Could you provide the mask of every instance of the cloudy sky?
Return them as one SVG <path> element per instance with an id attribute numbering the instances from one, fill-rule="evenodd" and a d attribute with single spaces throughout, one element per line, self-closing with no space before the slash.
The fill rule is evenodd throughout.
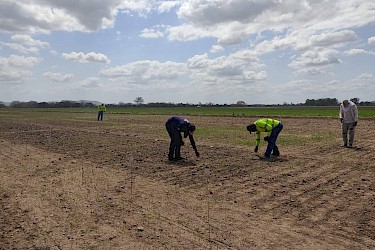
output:
<path id="1" fill-rule="evenodd" d="M 145 103 L 153 102 L 212 103 L 228 104 L 244 101 L 249 104 L 262 103 L 266 104 L 299 103 L 307 99 L 330 98 L 343 99 L 357 97 L 362 101 L 375 101 L 375 0 L 305 0 L 193 0 L 171 1 L 145 0 L 0 0 L 0 101 L 31 101 L 92 100 L 108 103 L 131 102 L 138 96 L 144 97 Z"/>

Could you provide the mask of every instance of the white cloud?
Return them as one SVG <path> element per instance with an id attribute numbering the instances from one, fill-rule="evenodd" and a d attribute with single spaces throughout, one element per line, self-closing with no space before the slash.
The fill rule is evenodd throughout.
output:
<path id="1" fill-rule="evenodd" d="M 40 49 L 46 48 L 50 45 L 46 42 L 41 42 L 43 41 L 33 39 L 31 36 L 27 35 L 16 34 L 16 35 L 11 36 L 11 40 L 15 42 L 15 43 L 0 43 L 1 44 L 13 50 L 17 51 L 21 53 L 38 53 Z"/>
<path id="2" fill-rule="evenodd" d="M 335 47 L 339 46 L 340 47 L 344 44 L 348 42 L 352 42 L 357 40 L 358 38 L 354 31 L 347 30 L 343 30 L 338 32 L 326 33 L 318 35 L 313 35 L 310 40 L 310 44 L 313 46 L 317 46 L 326 47 L 335 46 Z"/>
<path id="3" fill-rule="evenodd" d="M 323 67 L 328 66 L 333 64 L 337 64 L 341 62 L 339 58 L 338 57 L 338 51 L 331 49 L 322 49 L 320 50 L 309 50 L 305 52 L 299 57 L 290 63 L 289 66 L 298 69 L 314 67 Z"/>
<path id="4" fill-rule="evenodd" d="M 31 36 L 23 34 L 15 34 L 17 35 L 12 35 L 11 38 L 14 41 L 26 46 L 31 47 L 44 48 L 49 47 L 49 43 L 38 40 L 33 39 Z"/>
<path id="5" fill-rule="evenodd" d="M 297 42 L 296 38 L 294 37 L 289 36 L 284 38 L 277 36 L 270 40 L 265 40 L 259 43 L 255 46 L 254 51 L 259 54 L 269 53 L 278 50 L 285 49 L 290 47 L 294 47 L 294 45 L 298 43 Z"/>
<path id="6" fill-rule="evenodd" d="M 375 52 L 373 51 L 367 51 L 363 49 L 357 49 L 353 48 L 355 49 L 351 49 L 344 52 L 344 54 L 352 56 L 353 55 L 364 55 L 366 54 L 371 55 L 375 55 Z"/>
<path id="7" fill-rule="evenodd" d="M 93 88 L 98 87 L 100 86 L 100 82 L 101 82 L 99 77 L 90 77 L 84 80 L 80 81 L 77 87 L 80 88 L 80 87 L 89 88 Z"/>
<path id="8" fill-rule="evenodd" d="M 265 31 L 271 31 L 278 32 L 286 30 L 303 30 L 312 33 L 326 31 L 330 31 L 328 37 L 323 36 L 315 38 L 315 43 L 323 45 L 325 43 L 339 43 L 333 39 L 337 39 L 343 42 L 355 39 L 352 32 L 347 29 L 364 25 L 375 21 L 375 5 L 373 2 L 364 0 L 359 3 L 355 1 L 336 2 L 306 1 L 290 0 L 292 1 L 276 1 L 272 0 L 258 1 L 237 0 L 233 1 L 220 0 L 214 1 L 206 1 L 188 0 L 183 2 L 177 12 L 180 18 L 185 21 L 181 26 L 172 27 L 170 37 L 173 40 L 197 39 L 205 37 L 216 37 L 225 44 L 241 43 L 248 35 L 255 34 Z M 191 28 L 186 28 L 188 24 Z M 337 30 L 337 34 L 333 33 Z"/>
<path id="9" fill-rule="evenodd" d="M 146 61 L 139 61 L 120 66 L 113 67 L 106 69 L 100 71 L 99 75 L 104 77 L 126 79 L 126 84 L 142 84 L 140 85 L 154 84 L 158 82 L 176 82 L 178 78 L 184 76 L 186 73 L 186 69 L 185 64 L 168 61 L 163 63 L 156 61 L 144 60 Z"/>
<path id="10" fill-rule="evenodd" d="M 374 78 L 373 74 L 371 73 L 365 73 L 360 75 L 356 78 L 358 79 L 363 80 L 373 80 Z"/>
<path id="11" fill-rule="evenodd" d="M 174 8 L 180 4 L 180 1 L 162 1 L 159 6 L 158 8 L 158 12 L 161 13 L 169 12 L 172 8 Z"/>
<path id="12" fill-rule="evenodd" d="M 53 81 L 60 82 L 65 82 L 69 81 L 73 79 L 73 74 L 67 74 L 63 75 L 62 73 L 56 72 L 46 72 L 42 75 Z"/>
<path id="13" fill-rule="evenodd" d="M 219 45 L 213 45 L 210 50 L 211 53 L 216 53 L 220 52 L 224 50 L 223 46 Z"/>
<path id="14" fill-rule="evenodd" d="M 300 96 L 310 96 L 310 99 L 319 98 L 326 96 L 330 96 L 332 92 L 338 90 L 340 86 L 339 82 L 335 80 L 324 82 L 313 80 L 300 79 L 302 80 L 294 80 L 281 85 L 275 86 L 275 90 L 279 91 L 284 94 Z"/>
<path id="15" fill-rule="evenodd" d="M 221 23 L 226 23 L 236 21 L 246 23 L 251 22 L 260 14 L 267 10 L 267 9 L 276 2 L 271 3 L 270 1 L 246 1 L 242 0 L 232 1 L 221 0 L 213 1 L 201 1 L 189 0 L 183 2 L 178 12 L 179 17 L 197 25 L 208 26 L 215 25 Z"/>
<path id="16" fill-rule="evenodd" d="M 160 4 L 160 10 L 168 11 L 166 10 L 172 7 L 173 3 L 161 3 L 150 0 L 131 0 L 127 1 L 119 0 L 93 1 L 80 0 L 70 1 L 40 0 L 31 1 L 27 0 L 20 0 L 16 1 L 8 0 L 4 0 L 0 2 L 0 31 L 17 32 L 28 32 L 32 33 L 39 32 L 47 33 L 60 30 L 69 31 L 73 31 L 90 32 L 113 27 L 117 13 L 124 11 L 134 12 L 140 15 L 148 13 L 153 9 L 159 8 Z M 178 5 L 175 2 L 174 6 Z"/>
<path id="17" fill-rule="evenodd" d="M 140 37 L 147 38 L 160 38 L 164 36 L 164 35 L 161 31 L 153 29 L 146 28 L 141 31 Z"/>
<path id="18" fill-rule="evenodd" d="M 64 59 L 78 62 L 82 63 L 93 62 L 106 63 L 110 63 L 110 60 L 104 54 L 92 52 L 85 54 L 82 52 L 73 52 L 69 53 L 63 53 L 62 56 Z"/>
<path id="19" fill-rule="evenodd" d="M 170 27 L 166 30 L 169 32 L 168 39 L 171 41 L 190 41 L 200 39 L 200 38 L 211 37 L 213 36 L 209 30 L 210 29 L 203 29 L 190 24 L 181 24 L 183 25 Z"/>
<path id="20" fill-rule="evenodd" d="M 375 45 L 375 36 L 368 38 L 368 44 Z"/>
<path id="21" fill-rule="evenodd" d="M 21 53 L 36 53 L 40 50 L 36 47 L 26 47 L 20 44 L 14 43 L 4 43 L 0 42 L 0 44 L 13 50 L 17 51 Z"/>
<path id="22" fill-rule="evenodd" d="M 32 33 L 39 32 L 47 33 L 54 30 L 78 30 L 82 31 L 86 30 L 84 26 L 78 21 L 80 20 L 69 13 L 69 10 L 62 8 L 54 8 L 53 3 L 57 1 L 45 2 L 41 0 L 32 2 L 24 0 L 16 1 L 5 0 L 0 2 L 0 31 L 17 32 L 28 32 Z"/>
<path id="23" fill-rule="evenodd" d="M 28 67 L 32 67 L 36 65 L 41 62 L 42 59 L 41 58 L 33 57 L 29 57 L 14 55 L 12 55 L 7 58 L 0 57 L 0 65 L 4 66 L 17 67 L 21 68 Z"/>
<path id="24" fill-rule="evenodd" d="M 374 77 L 372 73 L 364 73 L 360 75 L 359 75 L 352 79 L 347 80 L 341 87 L 342 90 L 347 92 L 351 94 L 353 97 L 356 96 L 358 91 L 363 91 L 367 92 L 367 95 L 372 96 L 375 90 L 375 81 Z M 372 100 L 374 99 L 369 99 Z"/>
<path id="25" fill-rule="evenodd" d="M 246 85 L 252 82 L 265 80 L 267 78 L 267 74 L 265 71 L 261 70 L 264 66 L 254 52 L 247 50 L 241 50 L 227 56 L 223 56 L 212 59 L 208 58 L 208 54 L 198 55 L 191 58 L 187 61 L 187 66 L 191 72 L 193 79 L 198 79 L 204 84 L 209 84 L 222 85 L 233 84 Z"/>
<path id="26" fill-rule="evenodd" d="M 39 63 L 43 60 L 41 58 L 33 57 L 28 57 L 12 55 L 8 57 L 0 57 L 0 83 L 12 83 L 10 84 L 18 83 L 22 83 L 26 79 L 32 76 L 32 72 L 27 68 L 31 68 Z"/>
<path id="27" fill-rule="evenodd" d="M 136 12 L 141 15 L 144 15 L 148 13 L 154 8 L 155 2 L 155 0 L 153 4 L 153 0 L 129 0 L 125 1 L 121 1 L 121 3 L 119 7 L 122 11 L 129 12 L 129 11 L 134 12 Z"/>

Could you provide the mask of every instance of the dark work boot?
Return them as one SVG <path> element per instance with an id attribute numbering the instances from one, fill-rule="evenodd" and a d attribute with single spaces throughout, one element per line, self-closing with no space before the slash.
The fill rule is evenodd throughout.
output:
<path id="1" fill-rule="evenodd" d="M 171 161 L 175 161 L 175 158 L 172 156 L 174 155 L 169 153 L 168 156 L 168 160 Z"/>

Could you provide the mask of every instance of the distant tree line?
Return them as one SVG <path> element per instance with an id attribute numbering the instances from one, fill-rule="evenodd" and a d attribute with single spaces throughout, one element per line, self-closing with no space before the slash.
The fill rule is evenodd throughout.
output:
<path id="1" fill-rule="evenodd" d="M 144 104 L 144 99 L 141 97 L 137 97 L 134 101 L 134 103 L 128 103 L 120 102 L 117 104 L 106 104 L 107 107 L 175 107 L 190 107 L 194 106 L 199 107 L 261 107 L 284 106 L 336 106 L 340 103 L 337 98 L 306 99 L 305 103 L 297 103 L 299 104 L 288 103 L 272 105 L 258 104 L 247 104 L 243 101 L 239 101 L 234 104 L 215 104 L 210 102 L 204 104 L 200 103 L 196 104 L 186 103 L 179 103 L 153 102 Z M 15 108 L 91 108 L 96 107 L 100 102 L 82 101 L 75 101 L 63 100 L 59 102 L 40 102 L 32 101 L 26 102 L 14 101 L 7 105 L 0 101 L 0 108 L 4 108 L 8 107 Z M 363 106 L 375 106 L 375 101 L 360 102 L 358 97 L 349 99 L 358 105 Z"/>
<path id="2" fill-rule="evenodd" d="M 73 101 L 63 100 L 64 101 L 56 102 L 40 102 L 32 101 L 26 102 L 14 101 L 9 104 L 9 107 L 14 108 L 74 108 L 91 107 L 95 107 L 97 106 L 90 102 L 77 102 Z"/>
<path id="3" fill-rule="evenodd" d="M 322 98 L 320 99 L 308 99 L 306 100 L 304 105 L 307 106 L 337 106 L 339 103 L 337 99 L 335 98 Z"/>
<path id="4" fill-rule="evenodd" d="M 307 99 L 305 102 L 304 106 L 336 106 L 340 104 L 340 102 L 335 98 L 323 98 L 319 99 Z M 375 105 L 375 101 L 371 101 L 371 102 L 368 101 L 364 102 L 360 102 L 360 99 L 358 98 L 352 98 L 349 100 L 356 104 L 362 106 L 373 106 Z"/>

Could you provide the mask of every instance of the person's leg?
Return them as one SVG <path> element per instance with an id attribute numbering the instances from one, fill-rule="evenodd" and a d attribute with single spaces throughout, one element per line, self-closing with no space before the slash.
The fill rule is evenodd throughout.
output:
<path id="1" fill-rule="evenodd" d="M 173 154 L 174 156 L 174 146 L 173 137 L 170 126 L 167 122 L 166 125 L 166 129 L 169 135 L 171 140 L 169 148 L 168 157 L 169 160 L 173 160 L 174 159 Z"/>
<path id="2" fill-rule="evenodd" d="M 348 127 L 349 129 L 349 144 L 347 144 L 351 147 L 353 146 L 355 133 L 355 128 L 354 123 L 350 123 Z"/>
<path id="3" fill-rule="evenodd" d="M 98 113 L 97 119 L 99 122 L 100 118 L 100 110 Z"/>
<path id="4" fill-rule="evenodd" d="M 176 160 L 180 160 L 181 158 L 181 151 L 180 153 L 181 147 L 181 143 L 182 137 L 179 131 L 176 130 L 177 134 L 176 132 L 174 136 L 175 137 L 174 144 L 175 154 L 175 158 Z"/>
<path id="5" fill-rule="evenodd" d="M 280 155 L 279 149 L 278 148 L 276 144 L 276 143 L 278 136 L 283 128 L 283 126 L 281 123 L 274 129 L 278 129 L 274 132 L 276 133 L 277 133 L 277 134 L 274 145 L 272 152 L 273 155 L 278 156 Z"/>
<path id="6" fill-rule="evenodd" d="M 346 147 L 348 144 L 348 134 L 347 136 L 348 132 L 349 124 L 347 123 L 342 123 L 342 137 L 344 145 L 342 146 Z"/>
<path id="7" fill-rule="evenodd" d="M 277 143 L 275 143 L 272 153 L 272 155 L 279 156 L 280 154 L 279 150 L 276 144 Z"/>
<path id="8" fill-rule="evenodd" d="M 166 125 L 167 129 L 168 132 L 171 139 L 170 147 L 169 148 L 169 152 L 168 156 L 169 160 L 173 160 L 180 159 L 181 157 L 180 152 L 181 142 L 182 138 L 180 133 L 177 129 L 170 125 Z"/>
<path id="9" fill-rule="evenodd" d="M 267 148 L 265 153 L 265 157 L 269 158 L 271 154 L 272 150 L 273 151 L 279 154 L 278 149 L 278 148 L 276 145 L 276 141 L 278 137 L 278 136 L 281 131 L 283 127 L 283 126 L 280 122 L 272 131 L 269 137 L 268 142 Z"/>

